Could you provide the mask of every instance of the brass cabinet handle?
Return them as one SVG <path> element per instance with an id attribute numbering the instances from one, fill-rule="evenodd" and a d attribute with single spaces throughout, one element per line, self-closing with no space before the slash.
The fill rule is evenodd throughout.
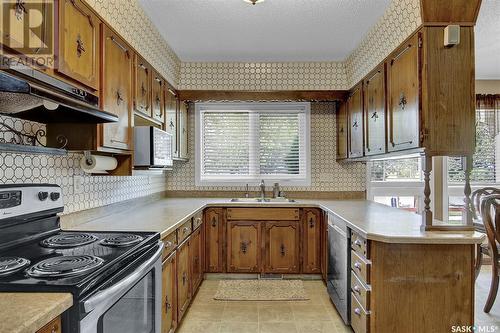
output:
<path id="1" fill-rule="evenodd" d="M 372 120 L 373 118 L 375 123 L 379 117 L 377 111 L 374 111 L 371 117 Z"/>
<path id="2" fill-rule="evenodd" d="M 402 142 L 398 143 L 392 142 L 391 143 L 393 147 L 400 145 L 412 144 L 413 141 L 411 140 L 409 141 Z"/>
<path id="3" fill-rule="evenodd" d="M 184 272 L 183 271 L 182 280 L 183 285 L 185 285 L 185 284 L 187 280 L 187 274 L 188 273 Z"/>
<path id="4" fill-rule="evenodd" d="M 189 231 L 189 228 L 188 227 L 184 227 L 183 230 L 183 232 L 184 234 Z"/>
<path id="5" fill-rule="evenodd" d="M 82 35 L 78 34 L 76 42 L 77 44 L 76 52 L 78 57 L 81 57 L 84 52 L 86 51 L 85 48 L 83 40 L 82 41 L 81 36 Z"/>
<path id="6" fill-rule="evenodd" d="M 212 220 L 212 227 L 216 227 L 217 225 L 217 223 L 215 217 L 213 217 Z"/>
<path id="7" fill-rule="evenodd" d="M 173 122 L 173 120 L 170 120 L 170 122 L 169 126 L 172 130 L 176 127 L 175 126 Z"/>
<path id="8" fill-rule="evenodd" d="M 356 284 L 353 288 L 353 290 L 359 294 L 360 295 L 361 295 L 361 291 L 359 286 L 357 285 Z"/>
<path id="9" fill-rule="evenodd" d="M 166 247 L 170 247 L 174 244 L 170 241 L 166 241 L 165 244 Z"/>
<path id="10" fill-rule="evenodd" d="M 361 315 L 361 311 L 360 308 L 355 308 L 354 311 L 355 314 L 359 316 Z"/>
<path id="11" fill-rule="evenodd" d="M 117 100 L 117 105 L 119 106 L 124 100 L 120 91 L 121 90 L 117 90 L 116 94 Z"/>
<path id="12" fill-rule="evenodd" d="M 168 294 L 165 298 L 165 303 L 166 313 L 168 313 L 168 310 L 171 309 L 171 305 L 168 300 Z"/>
<path id="13" fill-rule="evenodd" d="M 285 256 L 286 253 L 284 244 L 281 244 L 280 249 L 281 256 Z"/>
<path id="14" fill-rule="evenodd" d="M 89 21 L 89 23 L 93 28 L 94 26 L 94 24 L 91 15 L 87 13 L 77 5 L 75 0 L 70 0 L 71 4 L 84 16 L 86 16 Z"/>
<path id="15" fill-rule="evenodd" d="M 400 106 L 401 110 L 404 110 L 406 106 L 407 102 L 404 92 L 401 92 L 400 94 L 399 101 L 398 105 Z"/>
<path id="16" fill-rule="evenodd" d="M 311 217 L 309 222 L 310 226 L 310 228 L 314 228 L 314 221 L 312 217 Z"/>
<path id="17" fill-rule="evenodd" d="M 141 85 L 141 95 L 144 96 L 145 96 L 146 92 L 146 90 L 144 86 L 144 82 L 142 82 Z"/>
<path id="18" fill-rule="evenodd" d="M 110 36 L 109 39 L 115 44 L 125 53 L 126 53 L 127 57 L 129 57 L 129 53 L 128 49 L 119 43 L 114 36 Z"/>
<path id="19" fill-rule="evenodd" d="M 353 123 L 352 127 L 354 128 L 358 128 L 359 127 L 358 122 L 356 119 Z"/>
<path id="20" fill-rule="evenodd" d="M 155 101 L 158 109 L 160 111 L 156 113 L 157 116 L 161 116 L 162 115 L 161 108 L 161 100 L 158 94 L 157 93 Z"/>
<path id="21" fill-rule="evenodd" d="M 361 271 L 361 264 L 359 262 L 355 262 L 354 265 L 354 267 L 360 271 Z"/>

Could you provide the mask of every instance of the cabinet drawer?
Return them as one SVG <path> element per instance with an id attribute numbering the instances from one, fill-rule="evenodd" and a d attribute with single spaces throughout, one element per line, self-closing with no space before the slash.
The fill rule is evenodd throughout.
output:
<path id="1" fill-rule="evenodd" d="M 183 242 L 182 241 L 188 237 L 192 231 L 192 223 L 191 218 L 190 220 L 186 222 L 177 229 L 177 237 L 179 244 Z"/>
<path id="2" fill-rule="evenodd" d="M 203 214 L 202 212 L 198 212 L 193 218 L 193 225 L 192 229 L 195 230 L 202 224 L 203 220 Z"/>
<path id="3" fill-rule="evenodd" d="M 227 208 L 227 220 L 242 220 L 247 221 L 251 220 L 272 221 L 292 221 L 299 220 L 299 209 L 281 208 Z"/>
<path id="4" fill-rule="evenodd" d="M 369 250 L 368 241 L 363 237 L 353 231 L 351 231 L 351 247 L 353 251 L 365 258 L 369 259 Z"/>
<path id="5" fill-rule="evenodd" d="M 363 308 L 360 304 L 356 297 L 351 292 L 351 325 L 355 333 L 362 333 L 369 332 L 369 315 Z"/>
<path id="6" fill-rule="evenodd" d="M 365 285 L 357 276 L 352 270 L 351 272 L 351 290 L 354 295 L 355 293 L 355 295 L 359 302 L 363 307 L 364 309 L 369 310 L 370 310 L 370 291 L 369 287 L 366 287 Z"/>
<path id="7" fill-rule="evenodd" d="M 362 281 L 367 284 L 370 283 L 370 263 L 364 259 L 355 252 L 351 250 L 351 268 Z"/>
<path id="8" fill-rule="evenodd" d="M 37 333 L 60 333 L 62 332 L 61 327 L 61 318 L 59 317 L 57 317 L 43 327 L 39 330 L 38 329 Z"/>
<path id="9" fill-rule="evenodd" d="M 162 240 L 165 246 L 162 258 L 165 259 L 177 246 L 177 237 L 176 232 L 173 232 L 167 236 Z"/>

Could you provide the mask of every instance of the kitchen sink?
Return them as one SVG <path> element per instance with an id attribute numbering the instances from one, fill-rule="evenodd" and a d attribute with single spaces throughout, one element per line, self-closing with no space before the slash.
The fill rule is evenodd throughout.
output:
<path id="1" fill-rule="evenodd" d="M 259 198 L 234 198 L 230 200 L 232 201 L 231 202 L 254 203 L 293 203 L 297 202 L 293 199 L 283 198 L 263 198 L 265 199 Z"/>

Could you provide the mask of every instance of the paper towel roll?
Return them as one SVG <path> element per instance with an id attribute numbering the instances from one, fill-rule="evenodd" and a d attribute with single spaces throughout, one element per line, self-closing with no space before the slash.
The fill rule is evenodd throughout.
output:
<path id="1" fill-rule="evenodd" d="M 107 174 L 109 170 L 114 170 L 117 166 L 117 158 L 107 156 L 91 155 L 88 160 L 84 155 L 80 162 L 80 166 L 85 173 L 94 174 Z"/>

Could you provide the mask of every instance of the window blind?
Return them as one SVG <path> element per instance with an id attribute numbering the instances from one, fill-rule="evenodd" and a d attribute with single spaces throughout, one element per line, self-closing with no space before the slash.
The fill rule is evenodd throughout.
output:
<path id="1" fill-rule="evenodd" d="M 206 108 L 198 110 L 199 124 L 198 134 L 200 138 L 199 145 L 199 160 L 196 164 L 199 168 L 198 181 L 218 182 L 250 182 L 265 179 L 277 181 L 308 181 L 309 177 L 308 154 L 308 113 L 303 109 L 295 109 L 277 108 L 267 109 L 262 107 L 253 109 L 254 104 L 244 107 L 240 106 L 233 109 L 215 109 Z"/>

